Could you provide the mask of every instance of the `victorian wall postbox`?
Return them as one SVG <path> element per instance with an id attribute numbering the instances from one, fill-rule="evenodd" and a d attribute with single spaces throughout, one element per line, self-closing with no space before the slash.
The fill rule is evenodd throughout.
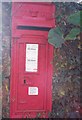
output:
<path id="1" fill-rule="evenodd" d="M 55 7 L 52 3 L 31 3 L 27 2 L 29 3 L 12 3 L 12 37 L 11 56 L 11 72 L 10 91 L 10 118 L 37 118 L 35 117 L 47 118 L 48 116 L 48 112 L 50 112 L 52 108 L 52 82 L 53 66 L 51 62 L 53 58 L 53 46 L 48 43 L 48 32 L 51 28 L 55 26 L 55 21 L 54 17 Z"/>

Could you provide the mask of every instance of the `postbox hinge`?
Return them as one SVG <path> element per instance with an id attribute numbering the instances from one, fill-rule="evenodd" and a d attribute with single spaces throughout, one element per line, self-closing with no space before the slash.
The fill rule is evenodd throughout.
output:
<path id="1" fill-rule="evenodd" d="M 13 40 L 16 41 L 21 37 L 13 37 Z"/>
<path id="2" fill-rule="evenodd" d="M 14 102 L 15 100 L 15 98 L 12 98 L 11 101 Z"/>

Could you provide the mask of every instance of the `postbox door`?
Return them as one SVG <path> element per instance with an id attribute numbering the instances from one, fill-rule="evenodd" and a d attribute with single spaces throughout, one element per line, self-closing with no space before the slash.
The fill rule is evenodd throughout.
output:
<path id="1" fill-rule="evenodd" d="M 18 68 L 18 72 L 17 89 L 17 109 L 20 110 L 44 110 L 46 107 L 46 96 L 47 74 L 47 49 L 48 45 L 47 41 L 43 39 L 43 40 L 40 39 L 36 40 L 32 38 L 23 38 L 23 39 L 18 41 L 17 48 L 18 53 L 17 51 Z"/>

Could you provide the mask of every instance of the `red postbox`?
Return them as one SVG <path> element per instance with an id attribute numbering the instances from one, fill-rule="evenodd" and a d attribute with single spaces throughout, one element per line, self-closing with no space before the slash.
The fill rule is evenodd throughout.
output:
<path id="1" fill-rule="evenodd" d="M 54 4 L 50 3 L 32 3 L 28 2 L 26 3 L 12 3 L 12 36 L 11 59 L 11 72 L 10 91 L 10 118 L 34 118 L 38 117 L 42 118 L 46 118 L 48 117 L 48 113 L 51 111 L 52 107 L 52 82 L 53 66 L 51 62 L 52 62 L 53 58 L 53 46 L 48 43 L 48 33 L 51 28 L 55 26 L 55 21 L 54 16 L 55 8 Z"/>

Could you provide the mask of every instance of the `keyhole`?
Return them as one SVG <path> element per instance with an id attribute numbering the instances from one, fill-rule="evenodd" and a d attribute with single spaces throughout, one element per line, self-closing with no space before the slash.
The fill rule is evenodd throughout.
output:
<path id="1" fill-rule="evenodd" d="M 26 84 L 26 80 L 24 80 L 24 84 Z"/>

